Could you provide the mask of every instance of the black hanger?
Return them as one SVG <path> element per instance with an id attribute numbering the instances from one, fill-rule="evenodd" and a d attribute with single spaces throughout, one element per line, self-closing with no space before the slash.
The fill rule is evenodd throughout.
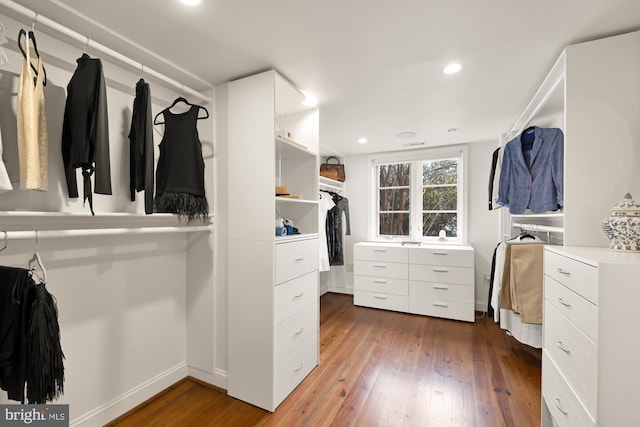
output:
<path id="1" fill-rule="evenodd" d="M 179 96 L 181 97 L 176 98 L 171 105 L 160 112 L 154 117 L 154 125 L 164 124 L 166 122 L 158 122 L 157 120 L 159 116 L 164 114 L 164 112 L 169 110 L 175 106 L 178 102 L 182 102 L 190 106 L 195 106 L 204 111 L 206 115 L 201 117 L 197 117 L 198 120 L 209 118 L 209 114 L 208 110 L 204 107 L 196 104 L 190 103 L 185 97 Z"/>
<path id="2" fill-rule="evenodd" d="M 27 37 L 27 33 L 24 29 L 20 29 L 18 39 L 18 46 L 23 56 L 29 63 L 32 69 L 36 73 L 36 77 L 38 72 L 35 66 L 31 62 L 31 58 L 28 58 L 26 53 L 22 46 L 21 37 L 23 36 Z M 32 42 L 34 51 L 39 59 L 40 55 L 38 51 L 34 32 L 29 30 L 28 37 Z M 46 70 L 43 64 L 43 86 L 46 86 L 47 82 Z M 34 83 L 35 85 L 35 78 Z"/>
<path id="3" fill-rule="evenodd" d="M 530 234 L 526 231 L 522 231 L 516 238 L 519 240 L 522 240 L 526 238 L 531 238 L 529 239 L 535 240 L 535 237 Z"/>

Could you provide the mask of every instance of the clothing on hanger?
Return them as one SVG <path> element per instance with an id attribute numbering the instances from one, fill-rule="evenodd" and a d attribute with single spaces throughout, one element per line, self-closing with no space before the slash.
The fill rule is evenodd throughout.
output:
<path id="1" fill-rule="evenodd" d="M 343 231 L 343 213 L 345 218 L 346 226 L 345 234 L 350 236 L 350 225 L 348 199 L 334 192 L 322 190 L 331 195 L 335 206 L 328 212 L 326 224 L 326 229 L 328 245 L 330 265 L 344 265 L 343 252 L 343 243 L 342 239 Z"/>
<path id="2" fill-rule="evenodd" d="M 335 204 L 331 195 L 321 190 L 319 196 L 319 225 L 318 229 L 319 231 L 319 252 L 320 258 L 319 271 L 330 271 L 330 265 L 328 239 L 326 224 L 329 212 L 335 205 Z"/>
<path id="3" fill-rule="evenodd" d="M 130 141 L 130 200 L 135 202 L 136 192 L 145 191 L 145 214 L 153 214 L 154 169 L 154 160 L 153 131 L 151 119 L 151 98 L 149 85 L 141 77 L 136 86 L 136 95 L 133 104 L 131 126 L 130 131 L 128 136 Z"/>
<path id="4" fill-rule="evenodd" d="M 189 102 L 186 98 L 182 97 L 177 97 L 170 106 L 164 109 L 155 116 L 153 123 L 154 125 L 165 124 L 165 121 L 158 121 L 158 118 L 162 115 L 163 117 L 166 112 L 173 114 L 170 110 L 172 108 L 178 103 L 181 102 L 187 105 L 190 109 L 193 107 L 197 107 L 199 114 L 202 110 L 205 114 L 203 117 L 198 114 L 197 119 L 200 120 L 204 119 L 209 118 L 209 112 L 205 107 Z"/>

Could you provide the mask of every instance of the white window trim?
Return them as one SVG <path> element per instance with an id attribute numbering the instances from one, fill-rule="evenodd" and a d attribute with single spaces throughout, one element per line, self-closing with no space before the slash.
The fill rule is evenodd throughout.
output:
<path id="1" fill-rule="evenodd" d="M 390 163 L 409 162 L 421 160 L 439 159 L 449 157 L 461 157 L 460 165 L 462 173 L 462 182 L 458 183 L 459 192 L 458 196 L 459 210 L 462 216 L 458 224 L 458 236 L 454 238 L 450 237 L 443 239 L 432 237 L 424 237 L 417 239 L 421 242 L 431 244 L 468 244 L 468 222 L 469 218 L 468 201 L 468 184 L 469 174 L 468 145 L 455 145 L 396 152 L 388 152 L 372 154 L 368 158 L 369 175 L 368 180 L 368 200 L 369 204 L 368 215 L 368 233 L 370 241 L 397 242 L 409 240 L 410 236 L 378 236 L 376 228 L 377 224 L 377 209 L 376 205 L 377 199 L 376 191 L 377 186 L 376 165 Z M 422 200 L 421 186 L 412 186 L 411 200 Z M 422 219 L 412 218 L 411 228 L 415 226 L 414 222 Z"/>

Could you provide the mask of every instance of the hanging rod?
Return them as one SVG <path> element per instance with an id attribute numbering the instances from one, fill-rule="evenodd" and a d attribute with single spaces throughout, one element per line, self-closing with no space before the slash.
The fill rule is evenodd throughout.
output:
<path id="1" fill-rule="evenodd" d="M 36 24 L 43 25 L 51 29 L 82 43 L 85 48 L 90 47 L 103 53 L 137 70 L 144 70 L 145 74 L 149 75 L 174 87 L 178 90 L 204 101 L 211 102 L 210 97 L 204 95 L 187 86 L 136 61 L 106 46 L 92 40 L 85 36 L 46 17 L 41 15 L 36 12 L 16 3 L 11 0 L 0 0 L 1 5 L 32 20 Z"/>
<path id="2" fill-rule="evenodd" d="M 530 231 L 553 232 L 560 233 L 564 233 L 564 228 L 562 227 L 548 226 L 536 224 L 518 223 L 512 223 L 511 226 L 516 228 L 520 228 L 522 230 Z"/>
<path id="3" fill-rule="evenodd" d="M 20 231 L 6 231 L 6 240 L 20 240 L 48 238 L 81 237 L 94 236 L 117 235 L 150 234 L 164 234 L 179 233 L 202 232 L 211 232 L 212 228 L 207 224 L 202 226 L 164 227 L 146 227 L 124 228 L 81 229 L 53 230 L 46 230 L 38 231 L 34 230 Z M 0 230 L 0 245 L 5 238 L 5 231 Z"/>

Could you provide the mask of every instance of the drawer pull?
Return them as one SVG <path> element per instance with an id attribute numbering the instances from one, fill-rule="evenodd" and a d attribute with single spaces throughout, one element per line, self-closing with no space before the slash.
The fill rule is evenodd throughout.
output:
<path id="1" fill-rule="evenodd" d="M 294 299 L 302 298 L 304 296 L 304 292 L 302 292 L 299 294 L 294 296 Z"/>
<path id="2" fill-rule="evenodd" d="M 298 258 L 293 261 L 297 262 L 300 262 L 304 260 L 304 258 Z"/>
<path id="3" fill-rule="evenodd" d="M 563 268 L 559 268 L 558 267 L 557 272 L 564 275 L 571 275 L 571 273 L 562 269 Z"/>
<path id="4" fill-rule="evenodd" d="M 384 280 L 374 280 L 374 283 L 385 284 L 388 282 Z"/>
<path id="5" fill-rule="evenodd" d="M 431 254 L 436 255 L 447 255 L 450 253 L 444 252 L 434 252 Z"/>
<path id="6" fill-rule="evenodd" d="M 387 250 L 385 249 L 374 249 L 374 252 L 387 252 Z"/>
<path id="7" fill-rule="evenodd" d="M 374 267 L 377 268 L 387 268 L 387 265 L 378 264 L 374 264 Z"/>
<path id="8" fill-rule="evenodd" d="M 448 304 L 444 303 L 433 303 L 433 306 L 447 308 L 448 306 Z"/>
<path id="9" fill-rule="evenodd" d="M 569 354 L 571 353 L 569 349 L 566 348 L 562 342 L 563 341 L 557 341 L 557 347 L 559 348 L 566 353 Z"/>
<path id="10" fill-rule="evenodd" d="M 304 332 L 304 328 L 303 327 L 301 328 L 293 334 L 295 335 L 299 335 L 303 333 Z"/>
<path id="11" fill-rule="evenodd" d="M 435 285 L 434 284 L 433 289 L 442 290 L 448 290 L 448 287 L 446 286 L 439 286 Z"/>
<path id="12" fill-rule="evenodd" d="M 299 372 L 304 367 L 304 363 L 302 361 L 299 366 L 299 367 L 294 369 L 295 372 Z"/>
<path id="13" fill-rule="evenodd" d="M 386 300 L 387 298 L 386 296 L 378 295 L 374 295 L 373 298 L 377 299 L 381 299 Z"/>
<path id="14" fill-rule="evenodd" d="M 558 409 L 565 415 L 569 414 L 568 413 L 568 412 L 563 409 L 560 403 L 561 403 L 559 398 L 555 398 L 555 404 Z"/>
<path id="15" fill-rule="evenodd" d="M 448 273 L 449 271 L 446 269 L 433 269 L 434 272 Z"/>
<path id="16" fill-rule="evenodd" d="M 564 301 L 563 298 L 559 297 L 558 299 L 557 297 L 557 301 L 561 304 L 566 307 L 571 307 L 571 304 Z"/>

